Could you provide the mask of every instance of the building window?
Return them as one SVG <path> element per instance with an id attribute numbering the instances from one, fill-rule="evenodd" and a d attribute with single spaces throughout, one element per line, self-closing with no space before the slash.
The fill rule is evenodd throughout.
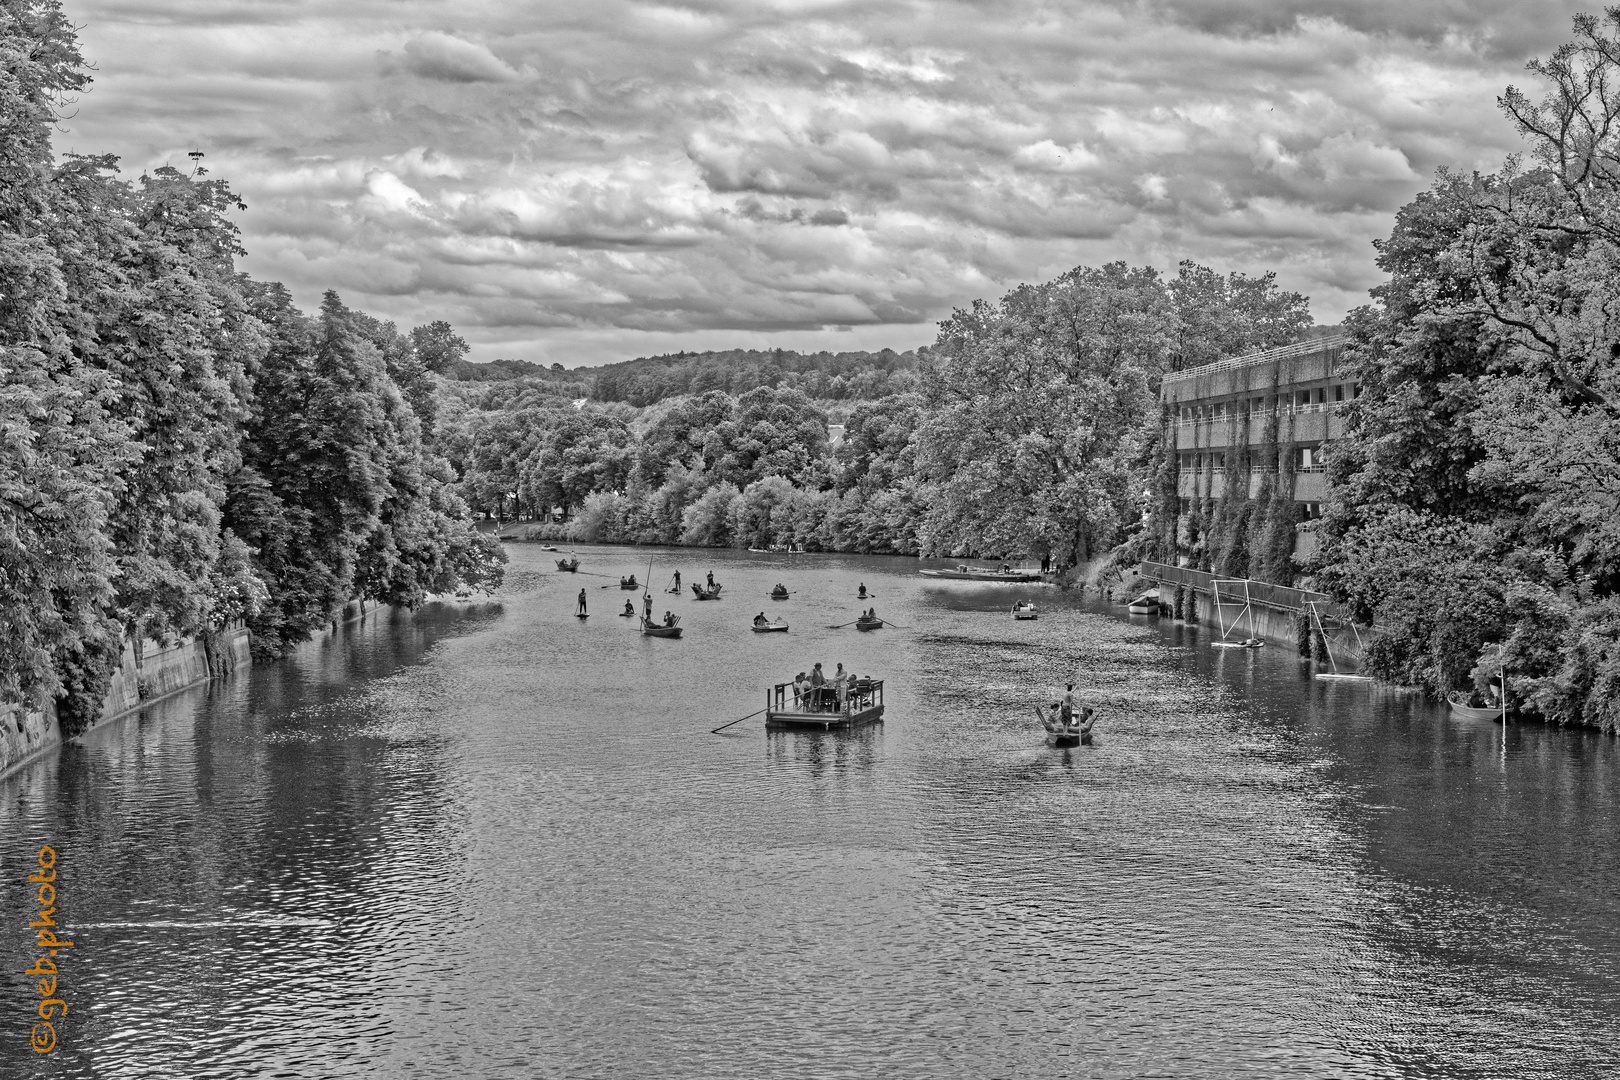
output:
<path id="1" fill-rule="evenodd" d="M 1345 387 L 1342 385 L 1336 385 L 1334 388 L 1334 402 L 1341 402 L 1345 400 Z"/>

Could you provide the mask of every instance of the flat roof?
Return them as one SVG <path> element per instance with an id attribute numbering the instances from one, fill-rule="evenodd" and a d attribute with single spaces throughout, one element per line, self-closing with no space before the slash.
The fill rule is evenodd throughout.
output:
<path id="1" fill-rule="evenodd" d="M 1347 340 L 1346 335 L 1339 334 L 1328 337 L 1300 342 L 1290 345 L 1236 357 L 1229 358 L 1167 374 L 1162 378 L 1163 385 L 1223 372 L 1300 357 L 1342 348 Z"/>

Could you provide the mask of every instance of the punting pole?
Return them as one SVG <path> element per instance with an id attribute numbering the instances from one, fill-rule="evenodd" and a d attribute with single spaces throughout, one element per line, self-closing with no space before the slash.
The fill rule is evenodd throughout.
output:
<path id="1" fill-rule="evenodd" d="M 768 710 L 760 709 L 743 717 L 710 731 L 716 734 L 727 728 Z"/>

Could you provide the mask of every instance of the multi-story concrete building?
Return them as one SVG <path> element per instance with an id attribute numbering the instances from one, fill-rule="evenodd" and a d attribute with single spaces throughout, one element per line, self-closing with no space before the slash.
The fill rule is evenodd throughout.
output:
<path id="1" fill-rule="evenodd" d="M 1281 492 L 1295 501 L 1295 559 L 1315 549 L 1314 526 L 1326 497 L 1324 469 L 1334 441 L 1341 436 L 1344 422 L 1341 407 L 1359 394 L 1359 386 L 1338 370 L 1344 339 L 1336 336 L 1224 360 L 1165 376 L 1160 395 L 1167 414 L 1166 445 L 1177 455 L 1179 508 L 1184 517 L 1228 496 L 1230 484 L 1245 484 L 1250 500 L 1260 495 L 1270 477 L 1273 499 Z"/>

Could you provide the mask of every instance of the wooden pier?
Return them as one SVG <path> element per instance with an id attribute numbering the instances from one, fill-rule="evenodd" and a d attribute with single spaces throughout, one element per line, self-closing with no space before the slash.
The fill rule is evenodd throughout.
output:
<path id="1" fill-rule="evenodd" d="M 857 680 L 846 685 L 844 700 L 840 703 L 836 690 L 831 683 L 815 689 L 807 689 L 802 695 L 796 692 L 793 683 L 777 684 L 766 692 L 766 727 L 781 729 L 845 730 L 881 722 L 884 711 L 882 680 Z"/>

